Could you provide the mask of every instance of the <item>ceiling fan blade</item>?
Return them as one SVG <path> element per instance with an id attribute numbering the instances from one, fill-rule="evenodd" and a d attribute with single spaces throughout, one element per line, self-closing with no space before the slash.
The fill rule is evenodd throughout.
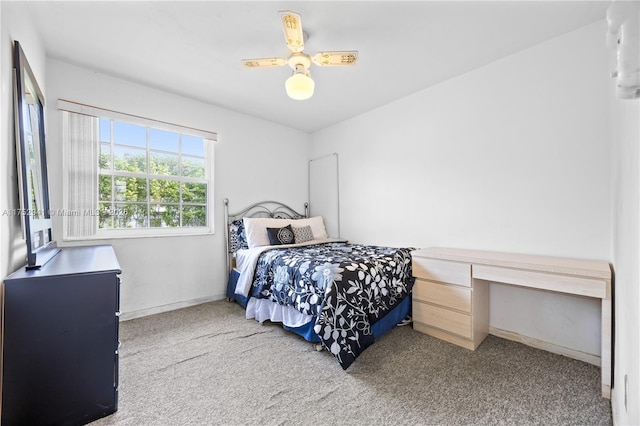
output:
<path id="1" fill-rule="evenodd" d="M 287 64 L 287 60 L 284 58 L 275 57 L 271 58 L 244 59 L 241 60 L 243 64 L 246 68 L 259 68 L 278 67 L 283 66 Z"/>
<path id="2" fill-rule="evenodd" d="M 301 17 L 299 14 L 289 11 L 281 11 L 280 13 L 282 22 L 285 39 L 288 48 L 293 52 L 301 52 L 304 48 L 304 36 L 302 28 Z"/>
<path id="3" fill-rule="evenodd" d="M 358 51 L 327 51 L 325 52 L 319 52 L 314 55 L 312 59 L 315 64 L 319 66 L 348 66 L 353 65 L 357 62 L 358 56 Z"/>

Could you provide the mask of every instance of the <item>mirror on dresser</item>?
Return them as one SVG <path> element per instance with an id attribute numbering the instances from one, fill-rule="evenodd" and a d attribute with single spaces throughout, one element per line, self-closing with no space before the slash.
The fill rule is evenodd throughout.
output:
<path id="1" fill-rule="evenodd" d="M 37 269 L 53 257 L 59 250 L 52 239 L 52 223 L 50 211 L 45 142 L 44 97 L 19 41 L 14 41 L 14 106 L 17 160 L 20 203 L 19 215 L 21 216 L 24 235 L 27 247 L 27 269 Z"/>

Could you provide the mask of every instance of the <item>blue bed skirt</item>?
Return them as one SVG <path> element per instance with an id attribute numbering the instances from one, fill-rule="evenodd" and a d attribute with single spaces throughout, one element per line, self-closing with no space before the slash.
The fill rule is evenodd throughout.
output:
<path id="1" fill-rule="evenodd" d="M 240 274 L 237 270 L 233 269 L 230 274 L 229 277 L 226 294 L 228 299 L 236 300 L 242 307 L 246 309 L 249 298 L 239 294 L 235 294 L 235 288 Z"/>
<path id="2" fill-rule="evenodd" d="M 408 294 L 400 303 L 382 318 L 372 325 L 373 336 L 377 339 L 392 329 L 409 315 L 411 315 L 411 294 Z M 314 330 L 314 324 L 311 322 L 299 327 L 290 327 L 283 325 L 286 330 L 291 331 L 301 336 L 307 341 L 315 343 L 319 343 L 321 340 Z M 242 295 L 235 294 L 235 287 L 240 273 L 233 269 L 229 278 L 227 289 L 227 297 L 238 302 L 242 306 L 246 308 L 249 298 Z"/>

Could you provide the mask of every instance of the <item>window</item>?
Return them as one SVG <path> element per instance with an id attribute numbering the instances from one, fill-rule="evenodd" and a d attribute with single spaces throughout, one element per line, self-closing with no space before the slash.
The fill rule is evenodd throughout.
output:
<path id="1" fill-rule="evenodd" d="M 65 143 L 65 182 L 64 235 L 66 239 L 89 238 L 106 238 L 157 235 L 177 235 L 212 232 L 211 209 L 213 143 L 216 139 L 216 134 L 63 101 L 59 101 L 59 106 L 63 111 L 63 136 Z"/>
<path id="2" fill-rule="evenodd" d="M 207 192 L 208 182 L 206 175 L 205 139 L 169 131 L 101 118 L 99 122 L 100 145 L 99 164 L 99 214 L 98 229 L 107 229 L 183 227 L 207 226 Z"/>

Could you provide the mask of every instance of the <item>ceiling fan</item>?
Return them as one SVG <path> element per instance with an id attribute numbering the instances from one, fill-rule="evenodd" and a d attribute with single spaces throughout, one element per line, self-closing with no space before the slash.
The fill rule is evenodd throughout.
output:
<path id="1" fill-rule="evenodd" d="M 287 58 L 277 57 L 249 59 L 243 59 L 242 62 L 246 68 L 267 68 L 284 66 L 288 64 L 293 70 L 292 76 L 286 80 L 285 86 L 288 96 L 297 100 L 304 100 L 310 98 L 314 92 L 315 84 L 310 75 L 309 68 L 312 62 L 319 66 L 350 66 L 355 64 L 358 58 L 357 51 L 322 51 L 311 56 L 303 52 L 305 34 L 302 28 L 301 17 L 298 13 L 287 11 L 281 11 L 280 14 L 286 43 L 291 53 Z"/>

